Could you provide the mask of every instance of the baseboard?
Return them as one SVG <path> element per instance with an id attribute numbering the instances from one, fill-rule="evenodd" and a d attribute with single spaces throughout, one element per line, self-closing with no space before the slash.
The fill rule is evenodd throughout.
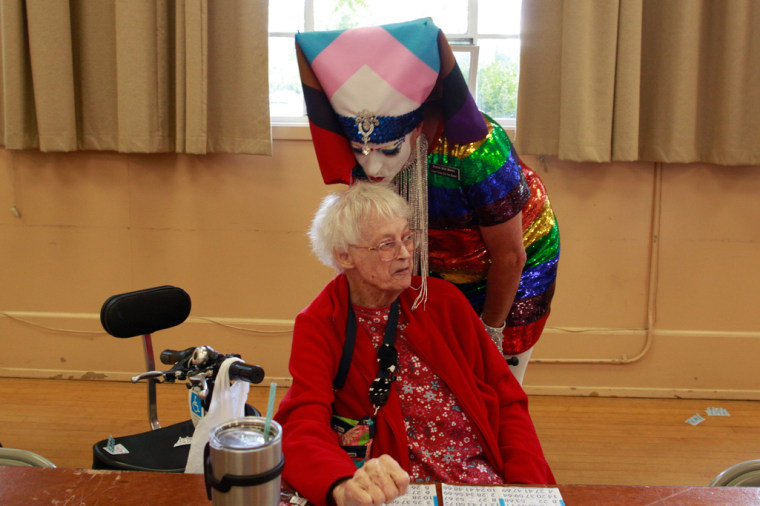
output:
<path id="1" fill-rule="evenodd" d="M 548 327 L 535 349 L 524 379 L 524 389 L 531 395 L 557 395 L 682 398 L 760 399 L 757 365 L 760 361 L 760 333 L 692 330 L 685 329 L 659 330 L 649 333 L 640 329 L 572 329 Z M 5 352 L 0 357 L 0 376 L 13 377 L 126 381 L 146 368 L 141 339 L 115 339 L 101 330 L 98 314 L 58 313 L 23 313 L 0 312 L 0 331 Z M 222 353 L 239 353 L 246 362 L 262 366 L 265 371 L 265 385 L 273 381 L 282 386 L 289 386 L 291 382 L 288 366 L 293 324 L 290 320 L 235 318 L 191 317 L 183 325 L 154 333 L 153 342 L 156 355 L 163 349 L 182 349 L 192 346 L 207 345 Z"/>
<path id="2" fill-rule="evenodd" d="M 691 389 L 649 388 L 605 387 L 581 386 L 580 387 L 563 385 L 551 386 L 539 386 L 524 385 L 525 392 L 532 396 L 562 396 L 640 398 L 692 399 L 748 400 L 760 400 L 760 390 L 725 390 Z"/>
<path id="3" fill-rule="evenodd" d="M 95 373 L 91 371 L 64 369 L 53 370 L 49 369 L 37 369 L 15 368 L 0 367 L 0 378 L 17 378 L 40 379 L 63 380 L 106 381 L 115 381 L 130 382 L 135 373 L 117 371 L 108 371 L 100 373 Z M 289 387 L 292 383 L 292 378 L 289 376 L 285 377 L 265 376 L 259 385 L 268 387 L 272 382 L 276 383 L 278 387 Z"/>

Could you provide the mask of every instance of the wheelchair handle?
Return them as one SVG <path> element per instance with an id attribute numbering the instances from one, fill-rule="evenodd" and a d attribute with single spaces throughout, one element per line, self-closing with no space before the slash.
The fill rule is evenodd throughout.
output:
<path id="1" fill-rule="evenodd" d="M 242 362 L 233 362 L 229 368 L 229 373 L 230 379 L 235 379 L 249 382 L 255 384 L 261 383 L 264 379 L 265 373 L 261 366 L 249 364 Z"/>
<path id="2" fill-rule="evenodd" d="M 166 349 L 161 352 L 160 357 L 160 361 L 164 364 L 170 365 L 174 364 L 178 362 L 184 358 L 188 352 L 191 353 L 194 348 L 190 348 L 183 350 L 176 350 Z"/>

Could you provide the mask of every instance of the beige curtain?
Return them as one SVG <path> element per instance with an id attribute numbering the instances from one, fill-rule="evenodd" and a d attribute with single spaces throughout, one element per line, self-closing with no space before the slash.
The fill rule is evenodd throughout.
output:
<path id="1" fill-rule="evenodd" d="M 1 144 L 9 149 L 37 148 L 43 151 L 108 150 L 123 152 L 179 152 L 199 154 L 217 152 L 272 154 L 268 98 L 267 0 L 2 0 L 0 7 L 0 86 Z"/>
<path id="2" fill-rule="evenodd" d="M 750 0 L 523 0 L 522 42 L 516 142 L 522 153 L 552 155 L 572 161 L 619 161 L 704 162 L 725 165 L 760 164 L 760 1 Z"/>

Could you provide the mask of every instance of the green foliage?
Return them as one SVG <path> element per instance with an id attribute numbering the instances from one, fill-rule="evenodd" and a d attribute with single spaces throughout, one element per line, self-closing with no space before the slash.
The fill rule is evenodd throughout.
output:
<path id="1" fill-rule="evenodd" d="M 338 13 L 345 9 L 355 12 L 360 8 L 365 8 L 369 6 L 367 0 L 335 0 L 334 13 Z"/>
<path id="2" fill-rule="evenodd" d="M 497 59 L 479 70 L 478 83 L 477 101 L 480 108 L 494 118 L 516 118 L 516 113 L 519 70 L 519 66 L 517 62 L 511 59 L 497 57 Z"/>
<path id="3" fill-rule="evenodd" d="M 334 16 L 337 20 L 335 29 L 347 29 L 357 27 L 357 20 L 361 17 L 362 11 L 368 8 L 367 0 L 335 0 L 334 4 L 333 13 Z"/>

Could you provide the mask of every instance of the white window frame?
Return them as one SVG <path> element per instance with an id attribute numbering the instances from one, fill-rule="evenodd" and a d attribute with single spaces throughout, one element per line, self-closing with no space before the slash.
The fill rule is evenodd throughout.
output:
<path id="1" fill-rule="evenodd" d="M 467 33 L 446 35 L 454 52 L 465 52 L 470 53 L 470 66 L 467 78 L 468 86 L 473 96 L 477 97 L 477 79 L 479 50 L 478 39 L 519 39 L 519 35 L 512 35 L 477 33 L 478 9 L 478 0 L 468 0 L 468 12 Z M 308 127 L 308 121 L 304 103 L 303 108 L 303 116 L 297 117 L 271 117 L 272 132 L 275 139 L 311 139 Z M 314 0 L 304 0 L 304 31 L 314 31 Z M 499 119 L 502 126 L 509 131 L 514 131 L 515 119 Z M 269 37 L 287 37 L 294 41 L 295 32 L 270 32 Z"/>

